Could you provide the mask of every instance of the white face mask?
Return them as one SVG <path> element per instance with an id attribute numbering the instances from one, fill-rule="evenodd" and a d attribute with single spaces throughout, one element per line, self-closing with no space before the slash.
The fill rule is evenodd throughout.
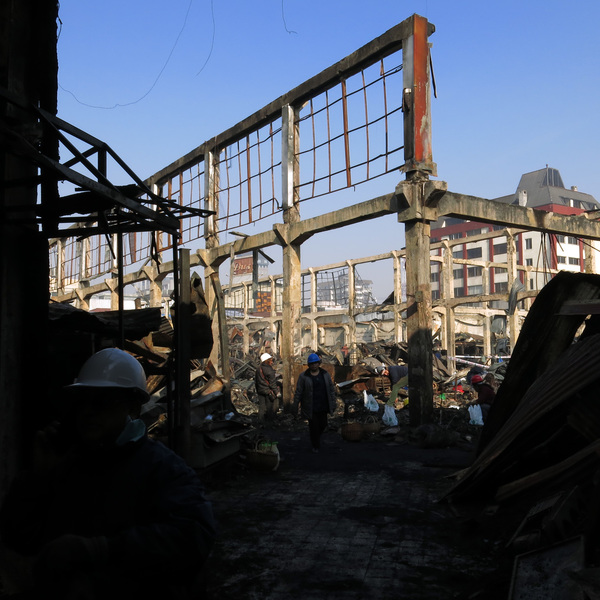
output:
<path id="1" fill-rule="evenodd" d="M 116 446 L 121 446 L 129 442 L 134 442 L 142 438 L 146 432 L 146 427 L 144 423 L 141 419 L 132 420 L 129 416 L 128 420 L 124 428 L 116 441 Z"/>

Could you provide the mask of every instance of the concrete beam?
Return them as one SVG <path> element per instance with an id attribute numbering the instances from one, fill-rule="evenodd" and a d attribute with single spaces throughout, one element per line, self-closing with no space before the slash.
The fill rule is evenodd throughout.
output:
<path id="1" fill-rule="evenodd" d="M 428 220 L 434 221 L 443 216 L 447 216 L 480 222 L 521 228 L 527 230 L 576 236 L 580 238 L 595 239 L 600 239 L 600 222 L 591 219 L 584 214 L 578 215 L 561 215 L 540 210 L 497 202 L 492 200 L 450 192 L 446 192 L 431 201 L 426 208 L 424 217 Z M 596 213 L 593 218 L 599 218 Z"/>

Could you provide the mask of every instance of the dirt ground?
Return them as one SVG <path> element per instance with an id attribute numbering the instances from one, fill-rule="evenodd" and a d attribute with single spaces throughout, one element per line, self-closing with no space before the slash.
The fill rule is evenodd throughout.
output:
<path id="1" fill-rule="evenodd" d="M 203 475 L 219 523 L 220 535 L 207 567 L 207 599 L 227 598 L 262 599 L 377 599 L 508 598 L 513 558 L 503 550 L 502 522 L 485 513 L 482 507 L 452 506 L 440 501 L 458 473 L 473 461 L 478 428 L 468 424 L 468 412 L 449 409 L 435 414 L 438 422 L 428 433 L 412 431 L 408 425 L 408 411 L 399 411 L 399 426 L 351 443 L 340 436 L 341 414 L 332 418 L 319 455 L 310 451 L 306 423 L 279 414 L 274 423 L 256 430 L 262 439 L 276 442 L 282 459 L 276 470 L 262 470 L 247 463 L 244 454 Z"/>

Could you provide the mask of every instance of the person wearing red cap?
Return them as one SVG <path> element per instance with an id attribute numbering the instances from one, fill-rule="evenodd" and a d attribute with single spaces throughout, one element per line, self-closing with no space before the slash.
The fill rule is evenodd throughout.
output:
<path id="1" fill-rule="evenodd" d="M 484 423 L 487 418 L 490 408 L 494 401 L 496 393 L 490 381 L 490 375 L 493 379 L 493 375 L 489 374 L 484 378 L 479 374 L 474 374 L 471 379 L 471 384 L 477 393 L 478 395 L 477 400 L 472 404 L 478 404 L 481 406 L 482 416 Z"/>

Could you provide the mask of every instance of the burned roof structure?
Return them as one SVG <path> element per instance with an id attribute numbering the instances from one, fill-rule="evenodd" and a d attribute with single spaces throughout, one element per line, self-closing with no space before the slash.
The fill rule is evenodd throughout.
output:
<path id="1" fill-rule="evenodd" d="M 600 487 L 600 408 L 597 401 L 600 349 L 600 275 L 561 272 L 540 292 L 529 313 L 480 438 L 476 458 L 470 467 L 459 473 L 456 483 L 444 498 L 448 503 L 479 502 L 528 507 L 530 516 L 535 507 L 545 506 L 551 516 L 540 525 L 533 546 L 539 548 L 546 544 L 562 542 L 574 535 L 584 536 L 587 551 L 592 555 L 599 555 L 600 539 L 596 513 Z"/>

